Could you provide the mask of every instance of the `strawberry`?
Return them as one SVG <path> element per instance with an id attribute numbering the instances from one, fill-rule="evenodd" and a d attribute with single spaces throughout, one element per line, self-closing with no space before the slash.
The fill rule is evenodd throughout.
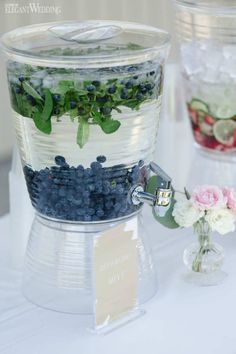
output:
<path id="1" fill-rule="evenodd" d="M 215 121 L 215 120 L 212 116 L 208 115 L 205 115 L 204 120 L 206 124 L 210 125 L 214 125 Z"/>
<path id="2" fill-rule="evenodd" d="M 195 110 L 189 107 L 188 106 L 188 110 L 190 118 L 193 123 L 197 125 L 198 123 L 198 112 Z"/>

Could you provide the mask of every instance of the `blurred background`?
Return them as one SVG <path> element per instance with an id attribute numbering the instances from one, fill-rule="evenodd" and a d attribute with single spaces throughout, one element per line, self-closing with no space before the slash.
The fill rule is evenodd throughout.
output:
<path id="1" fill-rule="evenodd" d="M 69 0 L 0 0 L 0 35 L 19 26 L 45 22 L 64 20 L 108 19 L 132 21 L 143 23 L 159 27 L 167 30 L 172 33 L 173 23 L 173 12 L 171 0 Z M 11 164 L 12 151 L 14 144 L 14 131 L 12 126 L 9 100 L 7 88 L 7 83 L 4 68 L 4 59 L 1 53 L 0 69 L 1 75 L 0 115 L 0 216 L 9 211 L 9 197 L 8 174 Z M 35 12 L 27 13 L 12 13 L 11 8 L 13 3 L 22 9 L 31 3 L 49 7 L 54 6 L 55 11 L 44 13 Z M 174 45 L 169 60 L 174 59 L 175 55 Z"/>

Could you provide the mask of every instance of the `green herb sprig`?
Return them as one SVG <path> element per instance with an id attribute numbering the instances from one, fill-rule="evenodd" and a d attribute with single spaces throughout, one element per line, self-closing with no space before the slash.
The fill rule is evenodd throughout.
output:
<path id="1" fill-rule="evenodd" d="M 58 119 L 65 114 L 69 115 L 70 119 L 78 122 L 77 139 L 77 143 L 81 148 L 85 145 L 89 138 L 89 128 L 90 124 L 97 124 L 105 134 L 111 134 L 115 132 L 119 129 L 121 122 L 112 118 L 112 114 L 114 111 L 122 114 L 122 107 L 127 107 L 133 110 L 139 110 L 141 105 L 148 100 L 156 98 L 161 94 L 161 84 L 156 82 L 156 78 L 152 71 L 151 75 L 144 75 L 141 80 L 136 77 L 130 77 L 120 80 L 116 78 L 104 81 L 97 81 L 85 80 L 81 82 L 70 80 L 60 80 L 55 87 L 49 88 L 45 88 L 42 83 L 40 87 L 34 88 L 30 76 L 20 77 L 18 83 L 10 83 L 11 98 L 13 109 L 24 117 L 32 118 L 37 128 L 42 132 L 46 134 L 50 134 L 52 129 L 52 116 Z"/>

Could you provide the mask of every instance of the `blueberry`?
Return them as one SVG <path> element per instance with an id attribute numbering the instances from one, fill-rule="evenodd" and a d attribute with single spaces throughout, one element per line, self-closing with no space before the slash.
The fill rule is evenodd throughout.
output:
<path id="1" fill-rule="evenodd" d="M 86 199 L 88 199 L 90 195 L 90 192 L 85 190 L 82 192 L 83 197 Z"/>
<path id="2" fill-rule="evenodd" d="M 92 208 L 88 208 L 87 213 L 87 214 L 92 216 L 93 215 L 95 214 L 95 210 Z"/>
<path id="3" fill-rule="evenodd" d="M 15 91 L 17 94 L 21 94 L 23 92 L 21 87 L 16 87 Z"/>
<path id="4" fill-rule="evenodd" d="M 76 108 L 77 104 L 75 101 L 71 101 L 70 104 L 70 108 L 72 109 Z"/>
<path id="5" fill-rule="evenodd" d="M 60 166 L 64 166 L 66 162 L 65 158 L 62 156 L 59 155 L 55 157 L 55 161 L 56 165 Z"/>
<path id="6" fill-rule="evenodd" d="M 88 92 L 93 92 L 97 89 L 96 88 L 95 86 L 91 84 L 92 85 L 88 85 L 86 88 Z"/>
<path id="7" fill-rule="evenodd" d="M 135 71 L 136 70 L 135 66 L 130 66 L 129 68 L 128 66 L 128 71 L 131 72 Z"/>
<path id="8" fill-rule="evenodd" d="M 89 184 L 88 187 L 89 191 L 93 192 L 94 190 L 95 192 L 95 185 L 93 184 Z"/>
<path id="9" fill-rule="evenodd" d="M 53 112 L 55 115 L 59 115 L 60 113 L 60 109 L 59 108 L 55 108 Z"/>
<path id="10" fill-rule="evenodd" d="M 139 88 L 141 92 L 142 93 L 146 93 L 147 92 L 146 85 L 143 83 L 142 82 L 139 86 Z"/>
<path id="11" fill-rule="evenodd" d="M 105 204 L 105 206 L 107 209 L 111 209 L 113 206 L 113 205 L 112 201 L 107 201 Z"/>
<path id="12" fill-rule="evenodd" d="M 134 84 L 133 80 L 129 80 L 126 84 L 127 85 L 125 85 L 127 89 L 129 89 L 133 87 L 134 85 Z"/>
<path id="13" fill-rule="evenodd" d="M 55 94 L 54 96 L 53 94 L 53 99 L 56 103 L 57 102 L 60 100 L 60 95 L 59 94 Z"/>
<path id="14" fill-rule="evenodd" d="M 82 216 L 86 215 L 85 214 L 85 210 L 82 208 L 80 209 L 79 209 L 75 212 L 77 212 L 77 215 Z"/>
<path id="15" fill-rule="evenodd" d="M 25 80 L 24 76 L 22 75 L 19 76 L 19 81 L 22 82 Z"/>
<path id="16" fill-rule="evenodd" d="M 90 164 L 92 170 L 95 171 L 95 172 L 100 170 L 101 168 L 102 170 L 102 166 L 99 162 L 95 161 L 97 162 L 92 162 L 91 165 Z"/>
<path id="17" fill-rule="evenodd" d="M 96 102 L 105 103 L 108 101 L 108 97 L 106 96 L 97 96 L 96 100 L 98 101 Z"/>
<path id="18" fill-rule="evenodd" d="M 120 95 L 121 99 L 127 99 L 128 97 L 128 90 L 124 88 L 121 90 L 121 94 Z"/>
<path id="19" fill-rule="evenodd" d="M 137 93 L 135 97 L 136 97 L 137 100 L 143 100 L 144 96 L 142 93 Z"/>
<path id="20" fill-rule="evenodd" d="M 77 176 L 79 177 L 83 177 L 84 175 L 84 167 L 81 165 L 80 164 L 77 168 Z"/>
<path id="21" fill-rule="evenodd" d="M 84 177 L 87 178 L 92 176 L 93 175 L 93 171 L 89 168 L 86 168 L 84 171 Z"/>
<path id="22" fill-rule="evenodd" d="M 58 195 L 61 197 L 65 197 L 66 195 L 66 190 L 64 188 L 60 188 L 58 192 Z"/>
<path id="23" fill-rule="evenodd" d="M 27 95 L 27 99 L 33 107 L 34 106 L 36 105 L 36 101 L 35 100 L 31 95 Z"/>
<path id="24" fill-rule="evenodd" d="M 108 88 L 107 90 L 109 94 L 114 94 L 115 93 L 117 89 L 116 86 L 113 85 L 109 87 Z"/>
<path id="25" fill-rule="evenodd" d="M 120 210 L 122 206 L 121 203 L 117 202 L 114 207 L 115 212 L 116 211 L 119 211 Z"/>
<path id="26" fill-rule="evenodd" d="M 155 71 L 152 71 L 149 73 L 152 77 L 155 73 Z"/>
<path id="27" fill-rule="evenodd" d="M 88 221 L 87 222 L 92 220 L 92 219 L 91 215 L 85 215 L 84 217 L 84 221 Z"/>
<path id="28" fill-rule="evenodd" d="M 98 161 L 96 162 L 103 163 L 106 161 L 106 157 L 103 155 L 98 155 L 100 156 L 97 156 L 96 160 Z"/>
<path id="29" fill-rule="evenodd" d="M 106 116 L 110 114 L 112 110 L 112 108 L 110 107 L 102 107 L 100 110 L 101 113 Z"/>
<path id="30" fill-rule="evenodd" d="M 79 107 L 78 110 L 78 114 L 80 115 L 84 115 L 86 111 L 85 110 L 83 107 Z"/>
<path id="31" fill-rule="evenodd" d="M 92 81 L 92 85 L 96 87 L 99 87 L 101 85 L 100 81 L 96 80 L 94 81 Z"/>
<path id="32" fill-rule="evenodd" d="M 116 193 L 119 194 L 123 194 L 124 190 L 122 186 L 120 185 L 119 184 L 116 188 Z"/>
<path id="33" fill-rule="evenodd" d="M 97 215 L 93 215 L 92 217 L 92 221 L 99 221 L 100 219 Z"/>
<path id="34" fill-rule="evenodd" d="M 153 87 L 151 83 L 147 83 L 145 86 L 146 90 L 148 91 L 152 90 Z"/>
<path id="35" fill-rule="evenodd" d="M 95 185 L 96 188 L 98 188 L 102 187 L 102 181 L 100 180 L 96 180 Z"/>
<path id="36" fill-rule="evenodd" d="M 98 209 L 96 212 L 96 214 L 100 219 L 103 215 L 104 217 L 104 211 L 102 209 Z"/>
<path id="37" fill-rule="evenodd" d="M 81 206 L 82 204 L 82 199 L 80 198 L 76 198 L 78 199 L 73 199 L 73 204 L 76 206 Z"/>
<path id="38" fill-rule="evenodd" d="M 134 78 L 132 79 L 137 80 L 138 79 L 138 75 L 136 75 L 132 77 Z"/>

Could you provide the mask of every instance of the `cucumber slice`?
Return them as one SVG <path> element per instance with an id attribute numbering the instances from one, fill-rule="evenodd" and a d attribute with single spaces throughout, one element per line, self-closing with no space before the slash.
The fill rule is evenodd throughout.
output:
<path id="1" fill-rule="evenodd" d="M 194 99 L 196 98 L 192 99 L 192 100 L 190 104 L 190 108 L 198 111 L 201 111 L 205 113 L 209 113 L 209 107 L 206 103 L 199 99 Z"/>
<path id="2" fill-rule="evenodd" d="M 229 120 L 220 120 L 215 123 L 213 127 L 213 133 L 217 141 L 221 143 L 221 144 L 228 145 L 232 144 L 234 140 L 234 133 L 236 130 L 236 122 L 232 120 L 228 119 Z"/>

